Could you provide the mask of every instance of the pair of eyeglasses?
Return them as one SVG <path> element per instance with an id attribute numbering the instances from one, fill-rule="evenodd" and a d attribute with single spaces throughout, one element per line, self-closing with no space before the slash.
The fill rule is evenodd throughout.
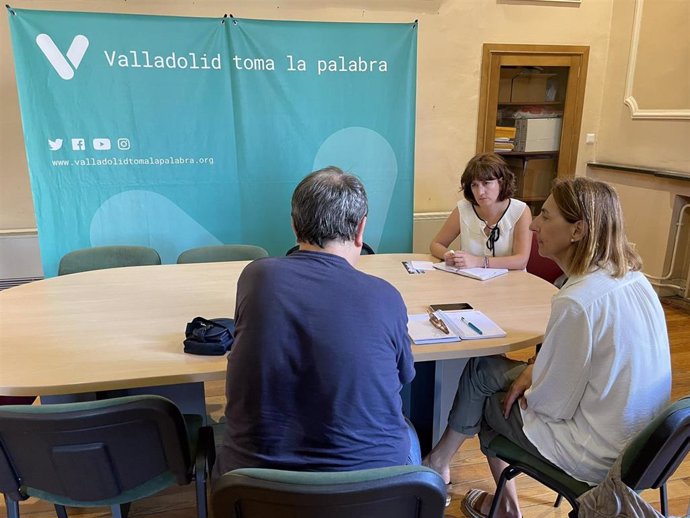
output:
<path id="1" fill-rule="evenodd" d="M 445 334 L 451 334 L 447 327 L 445 323 L 439 318 L 435 314 L 431 308 L 428 308 L 427 311 L 429 316 L 429 320 L 432 325 L 441 331 Z"/>

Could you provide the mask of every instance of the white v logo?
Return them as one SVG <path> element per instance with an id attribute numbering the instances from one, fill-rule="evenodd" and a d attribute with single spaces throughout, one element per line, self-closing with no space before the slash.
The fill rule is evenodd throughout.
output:
<path id="1" fill-rule="evenodd" d="M 66 58 L 57 47 L 52 39 L 49 35 L 43 33 L 36 36 L 36 42 L 39 47 L 61 78 L 68 81 L 74 77 L 74 72 L 78 67 L 89 45 L 88 39 L 82 35 L 75 36 L 66 54 Z"/>

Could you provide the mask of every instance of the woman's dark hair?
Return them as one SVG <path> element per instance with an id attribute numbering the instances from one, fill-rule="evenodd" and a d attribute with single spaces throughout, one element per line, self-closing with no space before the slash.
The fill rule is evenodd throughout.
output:
<path id="1" fill-rule="evenodd" d="M 506 163 L 500 156 L 494 153 L 482 153 L 473 157 L 467 164 L 461 178 L 461 188 L 466 199 L 474 205 L 478 204 L 472 192 L 471 186 L 474 181 L 498 180 L 501 187 L 498 198 L 498 202 L 512 197 L 515 193 L 515 176 Z"/>

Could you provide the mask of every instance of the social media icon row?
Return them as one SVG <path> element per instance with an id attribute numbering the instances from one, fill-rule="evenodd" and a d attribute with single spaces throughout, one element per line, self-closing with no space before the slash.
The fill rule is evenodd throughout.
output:
<path id="1" fill-rule="evenodd" d="M 106 151 L 112 148 L 111 138 L 92 138 L 91 145 L 92 149 L 98 151 Z M 85 138 L 71 138 L 71 144 L 72 150 L 79 151 L 86 150 L 87 142 Z M 51 151 L 56 151 L 61 149 L 63 145 L 63 139 L 57 138 L 59 139 L 48 139 L 48 144 Z M 127 138 L 117 138 L 117 147 L 121 150 L 128 150 L 131 146 L 130 140 Z"/>

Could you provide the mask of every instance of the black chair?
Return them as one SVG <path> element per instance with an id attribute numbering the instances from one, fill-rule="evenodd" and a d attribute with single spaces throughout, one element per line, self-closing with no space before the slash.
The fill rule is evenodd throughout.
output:
<path id="1" fill-rule="evenodd" d="M 202 426 L 202 416 L 183 416 L 173 402 L 158 396 L 134 396 L 100 401 L 36 406 L 6 406 L 0 408 L 0 491 L 4 494 L 9 518 L 19 518 L 19 502 L 32 496 L 53 503 L 59 518 L 67 518 L 66 506 L 75 507 L 110 506 L 114 517 L 126 518 L 131 502 L 151 495 L 174 485 L 186 485 L 195 479 L 198 518 L 207 517 L 206 482 L 215 458 L 212 429 Z"/>
<path id="2" fill-rule="evenodd" d="M 442 478 L 434 471 L 421 466 L 398 466 L 347 472 L 301 472 L 251 468 L 239 469 L 225 474 L 215 483 L 211 498 L 214 518 L 274 518 L 279 517 L 322 518 L 378 518 L 388 516 L 399 518 L 443 518 L 445 506 L 446 489 Z"/>
<path id="3" fill-rule="evenodd" d="M 87 271 L 112 268 L 132 266 L 161 265 L 161 259 L 157 251 L 151 248 L 140 246 L 100 246 L 72 251 L 64 255 L 59 262 L 58 275 L 63 275 Z"/>
<path id="4" fill-rule="evenodd" d="M 375 252 L 371 246 L 364 242 L 361 250 L 360 255 L 375 255 Z M 286 256 L 291 254 L 299 249 L 299 245 L 295 245 L 286 252 Z"/>
<path id="5" fill-rule="evenodd" d="M 200 247 L 187 250 L 181 253 L 177 260 L 177 264 L 217 262 L 252 260 L 269 256 L 267 251 L 263 248 L 255 245 L 235 244 L 230 245 L 220 245 Z"/>
<path id="6" fill-rule="evenodd" d="M 621 455 L 621 479 L 627 486 L 636 491 L 653 488 L 660 490 L 662 515 L 668 517 L 666 482 L 690 450 L 690 397 L 686 397 L 668 406 L 631 441 Z M 572 506 L 571 517 L 576 517 L 579 509 L 577 498 L 590 489 L 590 486 L 571 477 L 554 465 L 536 458 L 502 436 L 498 436 L 489 443 L 489 449 L 510 465 L 503 471 L 499 481 L 489 517 L 493 517 L 506 481 L 511 480 L 520 473 L 524 473 L 545 485 L 559 494 L 559 498 L 564 497 Z"/>

